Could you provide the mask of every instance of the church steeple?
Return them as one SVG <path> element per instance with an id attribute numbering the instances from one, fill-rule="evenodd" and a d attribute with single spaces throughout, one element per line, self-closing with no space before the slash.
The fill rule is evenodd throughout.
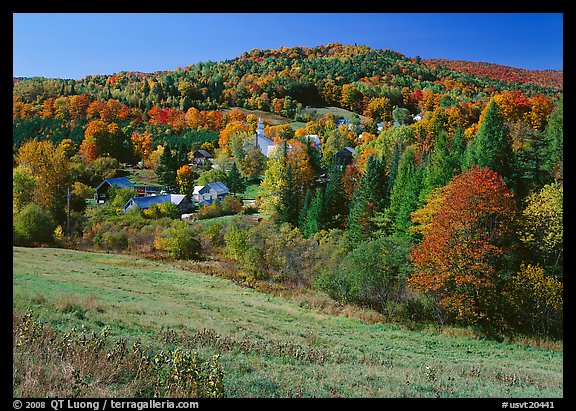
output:
<path id="1" fill-rule="evenodd" d="M 256 131 L 257 137 L 264 137 L 264 126 L 261 117 L 259 117 Z"/>

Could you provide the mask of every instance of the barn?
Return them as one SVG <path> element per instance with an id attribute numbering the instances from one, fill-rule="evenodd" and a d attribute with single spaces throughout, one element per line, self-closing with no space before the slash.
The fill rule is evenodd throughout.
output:
<path id="1" fill-rule="evenodd" d="M 134 184 L 125 177 L 118 177 L 116 178 L 112 178 L 106 179 L 96 187 L 95 192 L 94 198 L 97 204 L 106 202 L 109 196 L 108 193 L 110 188 L 114 187 L 121 188 L 129 188 L 134 189 Z"/>

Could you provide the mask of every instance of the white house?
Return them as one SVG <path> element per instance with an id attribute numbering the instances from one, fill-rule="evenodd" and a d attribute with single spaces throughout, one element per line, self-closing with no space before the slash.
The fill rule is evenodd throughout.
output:
<path id="1" fill-rule="evenodd" d="M 187 200 L 185 195 L 181 194 L 164 194 L 156 196 L 156 195 L 140 197 L 134 197 L 130 199 L 124 204 L 123 209 L 125 213 L 132 208 L 137 208 L 144 210 L 149 208 L 155 204 L 159 204 L 167 202 L 171 202 L 179 207 L 180 212 L 183 213 L 190 211 L 192 207 L 191 203 Z"/>
<path id="2" fill-rule="evenodd" d="M 192 201 L 196 203 L 200 206 L 207 204 L 211 204 L 215 201 L 220 202 L 223 198 L 229 194 L 229 190 L 227 186 L 220 182 L 213 182 L 203 186 L 195 186 L 193 190 L 192 197 Z"/>

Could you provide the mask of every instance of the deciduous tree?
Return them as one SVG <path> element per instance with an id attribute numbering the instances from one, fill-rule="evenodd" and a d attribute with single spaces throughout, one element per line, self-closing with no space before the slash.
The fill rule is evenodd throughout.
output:
<path id="1" fill-rule="evenodd" d="M 445 188 L 443 201 L 421 243 L 414 245 L 410 255 L 414 266 L 413 275 L 407 280 L 412 288 L 431 295 L 436 298 L 439 306 L 445 312 L 458 318 L 473 321 L 490 321 L 501 315 L 502 306 L 499 301 L 498 296 L 505 284 L 506 273 L 506 259 L 511 250 L 514 233 L 513 223 L 516 215 L 516 207 L 513 194 L 509 191 L 501 176 L 487 168 L 474 167 L 457 176 Z"/>

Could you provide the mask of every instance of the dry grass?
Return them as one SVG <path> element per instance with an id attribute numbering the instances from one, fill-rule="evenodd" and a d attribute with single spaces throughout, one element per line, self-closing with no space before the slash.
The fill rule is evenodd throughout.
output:
<path id="1" fill-rule="evenodd" d="M 199 360 L 195 355 L 184 350 L 162 351 L 158 354 L 150 354 L 152 347 L 143 347 L 137 342 L 131 345 L 122 339 L 111 341 L 105 327 L 101 333 L 88 333 L 74 329 L 66 332 L 58 332 L 46 324 L 40 323 L 30 312 L 22 314 L 14 309 L 13 314 L 13 396 L 33 398 L 48 397 L 144 397 L 161 396 L 190 397 L 223 396 L 222 371 L 216 362 Z"/>

